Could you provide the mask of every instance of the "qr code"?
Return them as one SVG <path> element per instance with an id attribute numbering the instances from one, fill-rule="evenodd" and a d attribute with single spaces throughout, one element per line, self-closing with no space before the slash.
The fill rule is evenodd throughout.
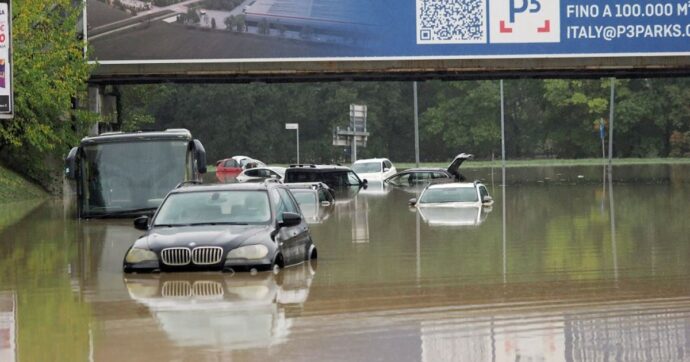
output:
<path id="1" fill-rule="evenodd" d="M 445 44 L 486 43 L 486 0 L 416 0 L 417 9 L 417 44 Z"/>

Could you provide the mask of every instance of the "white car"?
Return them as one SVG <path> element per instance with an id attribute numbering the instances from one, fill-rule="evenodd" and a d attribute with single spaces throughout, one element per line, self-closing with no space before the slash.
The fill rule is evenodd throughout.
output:
<path id="1" fill-rule="evenodd" d="M 240 182 L 244 182 L 259 181 L 266 179 L 271 178 L 282 181 L 284 177 L 285 173 L 285 167 L 257 167 L 243 170 L 236 178 L 236 181 Z"/>
<path id="2" fill-rule="evenodd" d="M 424 189 L 418 199 L 414 198 L 409 201 L 410 205 L 418 208 L 429 207 L 474 207 L 489 206 L 493 204 L 493 200 L 485 186 L 476 181 L 471 183 L 467 182 L 459 182 L 436 184 L 431 184 Z"/>
<path id="3" fill-rule="evenodd" d="M 390 160 L 383 158 L 375 158 L 371 159 L 366 159 L 358 160 L 352 165 L 352 169 L 362 180 L 366 179 L 368 181 L 382 181 L 391 176 L 396 174 L 397 170 Z"/>
<path id="4" fill-rule="evenodd" d="M 247 156 L 233 156 L 232 159 L 233 159 L 239 164 L 240 168 L 245 169 L 249 168 L 246 166 L 250 165 L 254 167 L 265 167 L 266 165 L 264 162 L 257 160 Z"/>

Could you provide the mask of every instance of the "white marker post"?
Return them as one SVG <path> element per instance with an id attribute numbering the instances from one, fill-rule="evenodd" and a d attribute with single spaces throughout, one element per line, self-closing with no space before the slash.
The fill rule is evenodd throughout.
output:
<path id="1" fill-rule="evenodd" d="M 288 130 L 296 130 L 296 150 L 297 164 L 301 163 L 300 162 L 299 149 L 299 124 L 297 123 L 286 123 L 285 125 L 285 129 Z"/>

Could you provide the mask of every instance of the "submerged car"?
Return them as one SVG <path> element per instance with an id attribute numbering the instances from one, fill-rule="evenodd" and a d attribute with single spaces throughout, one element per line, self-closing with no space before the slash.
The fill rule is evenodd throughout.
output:
<path id="1" fill-rule="evenodd" d="M 236 180 L 239 182 L 254 182 L 261 181 L 272 178 L 272 179 L 281 180 L 284 178 L 285 172 L 285 167 L 255 167 L 257 168 L 246 169 L 236 176 Z"/>
<path id="2" fill-rule="evenodd" d="M 335 192 L 324 183 L 319 182 L 315 183 L 291 183 L 285 184 L 290 190 L 299 205 L 305 220 L 309 223 L 319 223 L 328 218 L 335 205 Z"/>
<path id="3" fill-rule="evenodd" d="M 243 170 L 258 167 L 266 167 L 265 163 L 247 156 L 233 156 L 233 157 L 217 161 L 216 164 L 216 173 L 239 173 Z"/>
<path id="4" fill-rule="evenodd" d="M 125 272 L 146 272 L 192 270 L 214 270 L 223 271 L 246 270 L 264 270 L 280 268 L 316 258 L 317 252 L 308 227 L 293 196 L 285 186 L 276 182 L 260 183 L 226 184 L 203 186 L 182 186 L 169 193 L 151 220 L 145 215 L 134 220 L 135 228 L 147 231 L 130 248 L 125 255 L 123 266 Z"/>
<path id="5" fill-rule="evenodd" d="M 464 176 L 459 172 L 459 168 L 465 160 L 474 158 L 472 154 L 461 153 L 454 158 L 447 168 L 410 168 L 389 177 L 384 180 L 384 184 L 396 187 L 413 187 L 420 184 L 427 184 L 436 182 L 463 181 L 465 180 Z"/>
<path id="6" fill-rule="evenodd" d="M 391 176 L 397 173 L 397 169 L 393 165 L 390 160 L 383 158 L 375 158 L 371 159 L 364 159 L 355 161 L 352 166 L 352 170 L 362 179 L 366 179 L 370 182 L 375 181 L 382 181 Z"/>
<path id="7" fill-rule="evenodd" d="M 360 179 L 354 171 L 347 167 L 338 165 L 326 165 L 300 164 L 298 165 L 291 165 L 286 169 L 284 182 L 289 183 L 322 182 L 333 188 L 362 187 L 367 184 L 367 180 Z"/>
<path id="8" fill-rule="evenodd" d="M 418 208 L 427 207 L 474 207 L 489 206 L 493 204 L 493 199 L 489 194 L 487 188 L 482 184 L 476 181 L 472 183 L 463 182 L 436 184 L 428 185 L 422 192 L 418 199 L 414 198 L 409 200 L 409 204 Z"/>

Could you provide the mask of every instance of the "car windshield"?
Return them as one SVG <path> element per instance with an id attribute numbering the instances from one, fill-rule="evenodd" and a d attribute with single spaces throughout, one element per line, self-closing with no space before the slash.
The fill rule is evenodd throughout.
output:
<path id="1" fill-rule="evenodd" d="M 161 206 L 160 210 L 154 221 L 154 226 L 176 226 L 202 224 L 261 224 L 269 222 L 271 217 L 268 196 L 265 191 L 245 191 L 203 191 L 171 194 Z"/>
<path id="2" fill-rule="evenodd" d="M 361 173 L 370 173 L 381 172 L 381 162 L 364 162 L 360 163 L 355 163 L 352 168 L 354 172 Z"/>
<path id="3" fill-rule="evenodd" d="M 431 188 L 426 190 L 421 197 L 420 203 L 437 203 L 460 202 L 478 202 L 478 197 L 475 188 L 471 187 L 454 187 L 452 188 Z"/>

